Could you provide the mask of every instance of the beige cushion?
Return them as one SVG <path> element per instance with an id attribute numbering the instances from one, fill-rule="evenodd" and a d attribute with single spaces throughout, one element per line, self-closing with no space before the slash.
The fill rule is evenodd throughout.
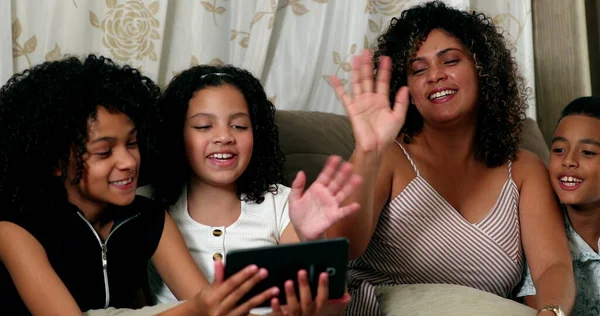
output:
<path id="1" fill-rule="evenodd" d="M 148 306 L 137 310 L 123 308 L 123 309 L 110 308 L 98 310 L 90 310 L 84 313 L 84 316 L 141 316 L 156 315 L 173 308 L 183 302 L 173 302 L 175 303 L 161 304 L 153 306 Z"/>
<path id="2" fill-rule="evenodd" d="M 322 168 L 328 156 L 334 154 L 342 156 L 346 161 L 350 156 L 354 148 L 351 126 L 346 116 L 329 113 L 318 112 L 277 110 L 275 120 L 279 128 L 280 146 L 286 158 L 285 166 L 289 182 L 293 180 L 297 172 L 301 170 L 306 171 L 308 184 L 312 183 Z M 545 143 L 542 135 L 535 121 L 528 119 L 524 121 L 524 138 L 521 147 L 534 153 L 547 163 L 549 155 L 549 151 Z"/>
<path id="3" fill-rule="evenodd" d="M 276 111 L 276 123 L 279 129 L 280 145 L 286 159 L 286 170 L 290 183 L 294 178 L 297 172 L 303 170 L 307 175 L 308 184 L 312 183 L 322 168 L 328 156 L 334 154 L 342 156 L 346 161 L 350 156 L 354 148 L 351 126 L 347 117 L 330 113 L 299 111 L 282 111 Z"/>
<path id="4" fill-rule="evenodd" d="M 523 141 L 521 145 L 521 148 L 531 151 L 535 154 L 547 165 L 549 160 L 549 149 L 546 143 L 539 127 L 535 121 L 529 118 L 524 121 L 523 132 Z"/>
<path id="5" fill-rule="evenodd" d="M 413 285 L 402 285 L 376 288 L 375 293 L 384 316 L 415 316 L 434 315 L 457 316 L 536 316 L 536 310 L 516 302 L 490 293 L 459 285 L 441 284 L 417 284 Z"/>

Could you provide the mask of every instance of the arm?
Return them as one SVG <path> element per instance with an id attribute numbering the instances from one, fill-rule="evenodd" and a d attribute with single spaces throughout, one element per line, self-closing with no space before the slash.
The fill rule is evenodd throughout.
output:
<path id="1" fill-rule="evenodd" d="M 361 206 L 357 212 L 339 221 L 328 230 L 328 235 L 332 237 L 344 236 L 350 240 L 350 259 L 356 259 L 365 251 L 376 228 L 379 216 L 386 202 L 389 198 L 392 186 L 393 170 L 391 163 L 384 158 L 381 163 L 374 153 L 367 153 L 357 148 L 354 152 L 350 160 L 355 166 L 355 172 L 359 175 L 363 177 L 363 182 L 356 191 L 357 193 L 350 197 L 346 203 L 356 202 Z"/>
<path id="2" fill-rule="evenodd" d="M 521 181 L 520 191 L 519 214 L 521 226 L 522 243 L 537 293 L 536 298 L 536 308 L 544 307 L 548 305 L 557 304 L 569 315 L 574 304 L 575 294 L 575 287 L 572 263 L 564 223 L 564 217 L 558 206 L 555 196 L 550 184 L 546 167 L 534 154 L 523 150 L 519 150 L 515 164 L 515 175 L 520 175 Z M 531 302 L 531 298 L 526 300 Z"/>
<path id="3" fill-rule="evenodd" d="M 179 300 L 190 299 L 204 288 L 208 286 L 208 282 L 200 270 L 191 256 L 183 238 L 176 225 L 169 214 L 165 212 L 165 220 L 163 232 L 157 248 L 151 259 L 157 271 L 168 287 Z"/>
<path id="4" fill-rule="evenodd" d="M 527 264 L 520 283 L 516 286 L 516 298 L 520 298 L 526 305 L 535 309 L 541 308 L 537 306 L 536 297 L 536 291 L 531 275 L 530 269 Z"/>
<path id="5" fill-rule="evenodd" d="M 49 262 L 44 249 L 41 245 L 31 234 L 21 227 L 11 222 L 0 222 L 0 259 L 4 264 L 9 272 L 21 298 L 31 313 L 35 315 L 81 315 L 80 309 L 66 287 L 55 272 Z"/>
<path id="6" fill-rule="evenodd" d="M 368 244 L 376 226 L 378 216 L 391 190 L 392 174 L 393 169 L 388 167 L 384 161 L 384 153 L 394 141 L 403 125 L 408 107 L 408 90 L 405 86 L 399 90 L 395 97 L 394 107 L 390 107 L 389 94 L 389 86 L 391 75 L 391 60 L 387 57 L 381 56 L 376 82 L 373 81 L 373 69 L 370 51 L 363 51 L 361 56 L 352 60 L 352 90 L 354 98 L 347 95 L 344 88 L 336 77 L 331 77 L 331 82 L 338 97 L 345 107 L 352 126 L 356 147 L 350 160 L 354 165 L 356 173 L 363 177 L 363 184 L 347 202 L 357 202 L 361 207 L 356 214 L 338 222 L 327 232 L 332 236 L 344 236 L 350 240 L 350 258 L 357 258 L 363 253 Z"/>
<path id="7" fill-rule="evenodd" d="M 296 243 L 300 242 L 300 239 L 293 225 L 289 224 L 288 224 L 286 228 L 284 230 L 280 238 L 280 244 L 289 244 Z"/>

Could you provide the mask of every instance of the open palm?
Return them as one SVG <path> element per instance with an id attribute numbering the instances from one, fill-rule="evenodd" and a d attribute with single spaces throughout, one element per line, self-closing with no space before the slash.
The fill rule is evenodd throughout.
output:
<path id="1" fill-rule="evenodd" d="M 292 191 L 289 197 L 289 207 L 290 219 L 297 233 L 301 240 L 312 240 L 317 239 L 323 235 L 327 229 L 339 220 L 357 211 L 359 207 L 358 203 L 352 203 L 348 205 L 342 206 L 343 201 L 356 190 L 361 181 L 361 177 L 352 173 L 352 166 L 349 162 L 342 163 L 342 158 L 338 156 L 331 156 L 327 161 L 323 169 L 313 184 L 305 192 L 306 176 L 300 171 L 292 184 Z"/>
<path id="2" fill-rule="evenodd" d="M 333 76 L 331 82 L 338 97 L 342 102 L 347 112 L 352 125 L 356 146 L 365 151 L 377 150 L 380 152 L 384 147 L 395 139 L 404 123 L 408 106 L 408 88 L 402 87 L 395 96 L 394 106 L 390 108 L 389 91 L 391 72 L 391 60 L 386 56 L 381 57 L 377 75 L 377 79 L 374 83 L 373 68 L 370 51 L 364 50 L 360 56 L 355 56 L 352 61 L 351 83 L 353 98 L 347 94 L 337 77 Z"/>

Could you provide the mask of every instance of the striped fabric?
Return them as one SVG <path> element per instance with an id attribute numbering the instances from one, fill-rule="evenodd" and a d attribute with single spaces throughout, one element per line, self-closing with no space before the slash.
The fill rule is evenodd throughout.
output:
<path id="1" fill-rule="evenodd" d="M 511 162 L 508 163 L 508 177 L 494 206 L 483 219 L 474 224 L 469 222 L 444 199 L 420 174 L 409 154 L 399 144 L 416 172 L 416 176 L 398 196 L 385 206 L 381 213 L 377 227 L 368 247 L 361 257 L 350 263 L 349 288 L 352 299 L 344 315 L 381 315 L 374 294 L 375 287 L 402 284 L 421 284 L 426 283 L 457 284 L 471 287 L 496 294 L 503 297 L 509 297 L 513 289 L 520 280 L 524 266 L 518 215 L 519 191 L 511 176 Z"/>

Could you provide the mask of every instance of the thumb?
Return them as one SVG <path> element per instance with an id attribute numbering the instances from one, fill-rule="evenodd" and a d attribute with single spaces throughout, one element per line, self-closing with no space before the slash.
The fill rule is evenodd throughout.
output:
<path id="1" fill-rule="evenodd" d="M 304 172 L 303 171 L 299 171 L 291 186 L 291 191 L 288 199 L 289 199 L 290 204 L 292 204 L 296 201 L 300 199 L 303 195 L 306 182 L 306 176 Z"/>

